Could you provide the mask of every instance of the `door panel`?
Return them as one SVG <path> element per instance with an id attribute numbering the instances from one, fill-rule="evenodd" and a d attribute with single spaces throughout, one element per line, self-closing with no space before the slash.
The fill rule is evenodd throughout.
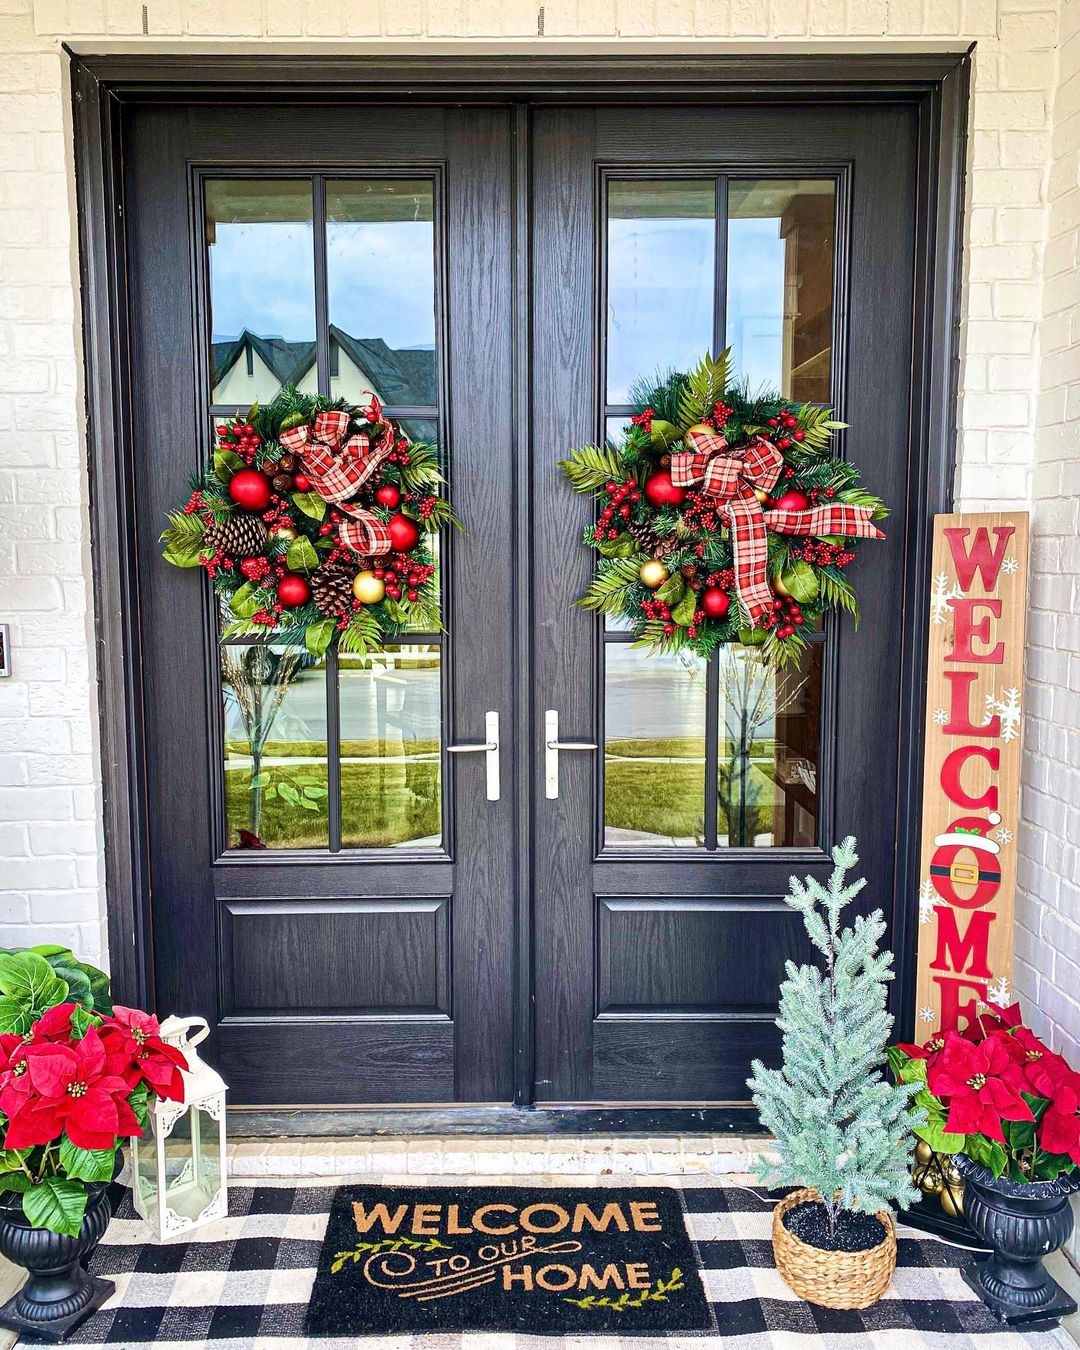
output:
<path id="1" fill-rule="evenodd" d="M 160 1011 L 203 1012 L 213 1025 L 217 1060 L 237 1105 L 506 1101 L 512 1097 L 510 945 L 514 907 L 510 800 L 486 801 L 483 755 L 448 756 L 449 743 L 483 740 L 488 709 L 510 726 L 509 620 L 513 592 L 508 533 L 510 466 L 509 113 L 429 108 L 177 108 L 139 109 L 127 124 L 126 157 L 133 346 L 138 371 L 132 414 L 140 454 L 131 471 L 140 520 L 141 623 L 152 752 L 148 766 L 156 999 Z M 217 659 L 217 618 L 208 586 L 160 562 L 156 528 L 209 450 L 211 420 L 288 382 L 357 400 L 362 386 L 376 389 L 405 435 L 438 434 L 447 456 L 451 501 L 469 529 L 442 552 L 445 634 L 423 634 L 376 663 L 328 655 L 324 669 L 281 670 L 288 653 L 226 645 L 224 675 Z M 238 714 L 236 690 L 269 701 L 289 680 L 288 691 L 265 745 L 267 790 L 259 819 L 271 848 L 240 850 L 236 830 L 251 819 L 252 722 Z M 434 329 L 404 312 L 434 292 Z M 503 780 L 513 781 L 504 747 Z"/>
<path id="2" fill-rule="evenodd" d="M 894 874 L 902 582 L 907 511 L 915 211 L 916 114 L 900 107 L 537 109 L 533 122 L 533 499 L 536 505 L 533 596 L 537 614 L 533 724 L 556 708 L 561 738 L 600 743 L 607 754 L 561 755 L 559 798 L 546 801 L 535 763 L 535 957 L 537 1100 L 553 1102 L 744 1102 L 750 1058 L 776 1058 L 775 1003 L 783 961 L 806 956 L 805 940 L 782 900 L 791 871 L 826 875 L 830 844 L 852 832 L 875 888 L 863 905 L 890 904 Z M 634 359 L 646 377 L 678 350 L 719 349 L 733 340 L 747 372 L 809 402 L 827 397 L 852 427 L 840 445 L 892 509 L 886 539 L 861 553 L 856 581 L 866 625 L 830 624 L 793 688 L 766 689 L 767 717 L 756 723 L 746 708 L 762 695 L 755 671 L 723 651 L 707 665 L 644 657 L 574 604 L 591 576 L 592 554 L 579 545 L 590 507 L 562 481 L 554 463 L 571 447 L 594 441 L 624 420 Z M 675 329 L 664 308 L 672 268 Z"/>

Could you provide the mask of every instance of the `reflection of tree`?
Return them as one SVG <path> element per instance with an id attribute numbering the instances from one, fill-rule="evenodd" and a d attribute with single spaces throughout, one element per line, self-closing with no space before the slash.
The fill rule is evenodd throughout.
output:
<path id="1" fill-rule="evenodd" d="M 222 678 L 227 700 L 231 700 L 242 720 L 252 759 L 250 787 L 250 831 L 257 837 L 260 829 L 264 782 L 261 768 L 264 749 L 289 687 L 299 673 L 315 663 L 310 654 L 302 648 L 277 649 L 264 645 L 223 646 L 221 650 Z"/>
<path id="2" fill-rule="evenodd" d="M 738 644 L 726 644 L 720 656 L 725 705 L 723 710 L 728 758 L 718 766 L 718 792 L 727 809 L 729 846 L 752 845 L 760 823 L 761 808 L 758 804 L 762 789 L 750 777 L 751 750 L 758 731 L 794 704 L 807 682 L 808 676 L 795 666 L 777 670 L 764 666 L 755 652 L 745 653 Z"/>

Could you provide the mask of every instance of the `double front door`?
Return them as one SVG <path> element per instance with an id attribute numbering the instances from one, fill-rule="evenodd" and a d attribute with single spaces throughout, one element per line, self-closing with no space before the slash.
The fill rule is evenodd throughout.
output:
<path id="1" fill-rule="evenodd" d="M 153 992 L 159 1011 L 206 1014 L 233 1105 L 340 1105 L 476 1103 L 745 1103 L 749 1059 L 776 1056 L 775 1003 L 785 960 L 808 955 L 798 920 L 782 903 L 791 872 L 826 874 L 831 841 L 853 832 L 871 882 L 866 899 L 892 912 L 896 849 L 916 224 L 916 116 L 903 105 L 624 107 L 141 106 L 123 127 L 137 520 Z M 851 428 L 840 445 L 892 509 L 886 542 L 863 549 L 857 577 L 865 623 L 828 625 L 797 669 L 766 673 L 742 647 L 699 658 L 648 656 L 574 604 L 593 568 L 581 536 L 591 511 L 555 468 L 568 449 L 617 433 L 630 413 L 636 381 L 729 345 L 749 384 L 835 407 Z M 466 529 L 441 545 L 444 631 L 414 632 L 376 657 L 325 656 L 220 636 L 216 603 L 201 573 L 176 571 L 160 560 L 157 530 L 210 450 L 215 423 L 288 384 L 358 403 L 373 389 L 407 437 L 440 440 L 454 508 Z"/>

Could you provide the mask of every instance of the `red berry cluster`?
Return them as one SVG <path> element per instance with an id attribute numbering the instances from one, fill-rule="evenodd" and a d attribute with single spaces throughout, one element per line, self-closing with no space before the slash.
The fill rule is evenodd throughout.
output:
<path id="1" fill-rule="evenodd" d="M 396 600 L 401 598 L 404 584 L 406 600 L 415 601 L 419 598 L 419 587 L 429 580 L 436 570 L 433 565 L 421 564 L 412 559 L 407 554 L 393 553 L 373 569 L 375 577 L 386 582 L 386 595 Z M 353 608 L 360 608 L 360 602 L 356 601 Z"/>
<path id="2" fill-rule="evenodd" d="M 421 519 L 425 520 L 429 519 L 438 502 L 438 498 L 434 496 L 427 496 L 416 502 L 416 509 Z"/>
<path id="3" fill-rule="evenodd" d="M 798 418 L 787 409 L 783 409 L 776 417 L 767 419 L 767 423 L 770 427 L 780 429 L 782 433 L 776 440 L 777 447 L 782 450 L 789 448 L 793 442 L 802 442 L 805 438 L 805 431 L 798 427 Z"/>
<path id="4" fill-rule="evenodd" d="M 706 579 L 706 585 L 710 587 L 717 587 L 730 593 L 735 587 L 735 573 L 733 568 L 726 568 L 710 573 Z"/>
<path id="5" fill-rule="evenodd" d="M 651 407 L 647 407 L 639 414 L 635 414 L 631 415 L 631 423 L 642 427 L 645 432 L 651 433 L 653 419 L 656 415 L 654 411 Z"/>
<path id="6" fill-rule="evenodd" d="M 201 490 L 194 490 L 183 509 L 185 514 L 193 514 L 202 509 L 205 503 Z"/>
<path id="7" fill-rule="evenodd" d="M 641 603 L 640 607 L 647 619 L 652 620 L 670 620 L 671 615 L 669 605 L 659 600 L 646 598 Z M 669 631 L 666 626 L 665 632 Z"/>
<path id="8" fill-rule="evenodd" d="M 244 558 L 240 565 L 240 570 L 244 577 L 250 581 L 259 582 L 270 575 L 271 567 L 269 560 L 265 556 Z"/>
<path id="9" fill-rule="evenodd" d="M 630 517 L 633 504 L 640 502 L 640 493 L 635 479 L 630 478 L 621 483 L 609 480 L 603 489 L 608 501 L 601 511 L 596 528 L 596 539 L 606 538 L 611 539 L 617 538 L 619 531 L 612 524 L 617 513 L 624 521 Z"/>
<path id="10" fill-rule="evenodd" d="M 251 423 L 237 419 L 237 420 L 219 429 L 218 440 L 220 448 L 230 450 L 236 453 L 249 464 L 254 461 L 258 447 L 261 442 Z"/>
<path id="11" fill-rule="evenodd" d="M 393 449 L 387 456 L 387 462 L 402 465 L 408 465 L 410 462 L 410 456 L 408 450 L 409 442 L 404 438 L 398 438 Z"/>
<path id="12" fill-rule="evenodd" d="M 833 566 L 842 569 L 851 563 L 856 556 L 853 550 L 821 540 L 808 539 L 800 550 L 792 550 L 792 556 L 817 566 Z"/>
<path id="13" fill-rule="evenodd" d="M 728 523 L 728 518 L 718 510 L 716 499 L 698 491 L 690 491 L 683 511 L 686 521 L 693 529 L 714 533 Z"/>
<path id="14" fill-rule="evenodd" d="M 776 597 L 773 601 L 770 610 L 763 616 L 762 623 L 766 629 L 774 630 L 776 637 L 782 640 L 791 636 L 797 627 L 803 625 L 805 621 L 798 604 L 793 598 Z"/>
<path id="15" fill-rule="evenodd" d="M 719 401 L 714 404 L 712 415 L 710 419 L 718 430 L 722 430 L 734 409 L 721 401 Z"/>

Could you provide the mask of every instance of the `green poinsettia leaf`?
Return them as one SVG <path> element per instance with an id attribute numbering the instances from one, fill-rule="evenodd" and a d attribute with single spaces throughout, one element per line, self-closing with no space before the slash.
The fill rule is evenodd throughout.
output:
<path id="1" fill-rule="evenodd" d="M 31 1152 L 30 1148 L 9 1150 L 0 1150 L 0 1177 L 7 1173 L 16 1172 L 25 1175 L 23 1171 L 23 1165 Z M 0 1180 L 0 1185 L 6 1185 L 6 1180 Z"/>
<path id="2" fill-rule="evenodd" d="M 90 1150 L 79 1148 L 65 1135 L 61 1140 L 59 1152 L 59 1160 L 63 1170 L 69 1178 L 91 1182 L 111 1181 L 115 1164 L 116 1149 Z"/>
<path id="3" fill-rule="evenodd" d="M 23 1211 L 28 1221 L 34 1226 L 73 1237 L 78 1236 L 87 1203 L 86 1184 L 81 1181 L 58 1177 L 46 1177 L 23 1193 Z"/>
<path id="4" fill-rule="evenodd" d="M 932 1150 L 940 1154 L 956 1154 L 963 1150 L 967 1136 L 946 1131 L 942 1120 L 928 1120 L 927 1123 L 914 1129 L 915 1135 L 926 1142 Z M 919 1098 L 924 1094 L 918 1093 L 912 1103 L 917 1107 L 923 1105 Z"/>
<path id="5" fill-rule="evenodd" d="M 305 644 L 309 652 L 317 658 L 321 658 L 325 653 L 333 637 L 337 622 L 332 618 L 324 618 L 308 625 L 305 630 Z"/>
<path id="6" fill-rule="evenodd" d="M 326 516 L 326 502 L 317 492 L 309 491 L 307 492 L 295 492 L 291 494 L 291 499 L 296 507 L 306 515 L 315 520 L 320 521 Z"/>
<path id="7" fill-rule="evenodd" d="M 24 1193 L 30 1190 L 34 1184 L 33 1180 L 24 1172 L 17 1171 L 0 1174 L 0 1193 L 7 1192 Z"/>
<path id="8" fill-rule="evenodd" d="M 92 1026 L 100 1025 L 100 1016 L 88 1006 L 78 1005 L 73 1010 L 71 1017 L 71 1025 L 73 1033 L 76 1039 L 81 1039 Z"/>
<path id="9" fill-rule="evenodd" d="M 286 557 L 286 563 L 291 572 L 311 572 L 319 565 L 320 559 L 311 542 L 305 536 L 301 536 L 290 544 Z"/>

